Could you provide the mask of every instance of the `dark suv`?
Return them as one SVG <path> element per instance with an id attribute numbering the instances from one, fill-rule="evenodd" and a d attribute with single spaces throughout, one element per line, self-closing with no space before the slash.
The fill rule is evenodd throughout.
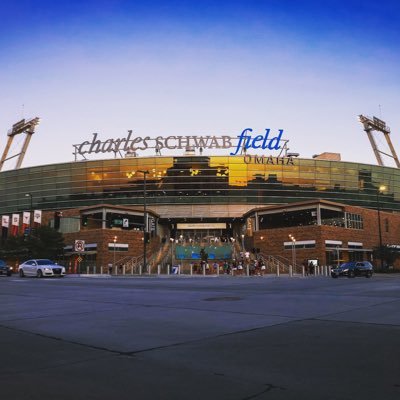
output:
<path id="1" fill-rule="evenodd" d="M 373 267 L 371 263 L 367 261 L 358 261 L 356 262 L 348 262 L 340 265 L 339 267 L 332 269 L 331 274 L 332 278 L 336 278 L 340 276 L 347 276 L 350 278 L 357 276 L 364 276 L 368 278 L 372 277 L 373 271 Z"/>
<path id="2" fill-rule="evenodd" d="M 2 275 L 4 274 L 8 276 L 11 276 L 12 272 L 12 268 L 9 266 L 8 266 L 6 262 L 2 260 L 0 260 L 0 274 Z"/>

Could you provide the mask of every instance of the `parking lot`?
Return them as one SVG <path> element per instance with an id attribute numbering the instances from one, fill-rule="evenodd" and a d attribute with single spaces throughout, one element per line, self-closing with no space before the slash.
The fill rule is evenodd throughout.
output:
<path id="1" fill-rule="evenodd" d="M 205 277 L 174 276 L 152 277 L 73 277 L 43 279 L 14 277 L 0 276 L 0 360 L 1 398 L 6 400 L 17 399 L 238 399 L 400 399 L 400 275 L 375 275 L 370 279 L 361 278 L 295 277 Z"/>

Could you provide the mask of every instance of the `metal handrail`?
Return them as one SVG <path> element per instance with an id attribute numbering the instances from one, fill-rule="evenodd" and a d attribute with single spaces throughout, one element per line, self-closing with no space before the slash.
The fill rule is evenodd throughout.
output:
<path id="1" fill-rule="evenodd" d="M 279 269 L 279 273 L 289 273 L 289 265 L 286 264 L 279 260 L 276 256 L 268 255 L 267 255 L 263 253 L 259 253 L 259 255 L 264 261 L 267 265 L 265 266 L 270 269 L 271 273 L 275 272 L 276 273 L 277 273 Z"/>
<path id="2" fill-rule="evenodd" d="M 282 261 L 282 263 L 286 264 L 287 265 L 291 265 L 294 263 L 289 258 L 279 255 L 275 255 L 274 257 Z M 295 262 L 293 266 L 293 272 L 298 272 L 300 273 L 302 268 L 301 267 L 303 266 L 299 265 L 295 260 Z"/>

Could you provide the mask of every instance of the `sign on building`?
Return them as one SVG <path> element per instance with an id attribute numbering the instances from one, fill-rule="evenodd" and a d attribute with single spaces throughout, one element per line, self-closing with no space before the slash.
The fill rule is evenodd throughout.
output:
<path id="1" fill-rule="evenodd" d="M 85 241 L 83 240 L 75 240 L 75 247 L 74 245 L 75 252 L 84 252 L 85 250 Z"/>

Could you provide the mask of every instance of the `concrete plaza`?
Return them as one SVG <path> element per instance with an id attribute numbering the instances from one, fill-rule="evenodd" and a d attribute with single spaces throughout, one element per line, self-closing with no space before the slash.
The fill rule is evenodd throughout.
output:
<path id="1" fill-rule="evenodd" d="M 0 277 L 0 380 L 0 396 L 1 400 L 72 399 L 229 399 L 235 400 L 261 399 L 382 399 L 387 400 L 400 398 L 400 275 L 376 275 L 372 278 L 334 279 L 326 277 L 191 277 L 185 276 L 143 277 L 66 277 L 62 279 L 45 279 L 10 277 Z"/>

